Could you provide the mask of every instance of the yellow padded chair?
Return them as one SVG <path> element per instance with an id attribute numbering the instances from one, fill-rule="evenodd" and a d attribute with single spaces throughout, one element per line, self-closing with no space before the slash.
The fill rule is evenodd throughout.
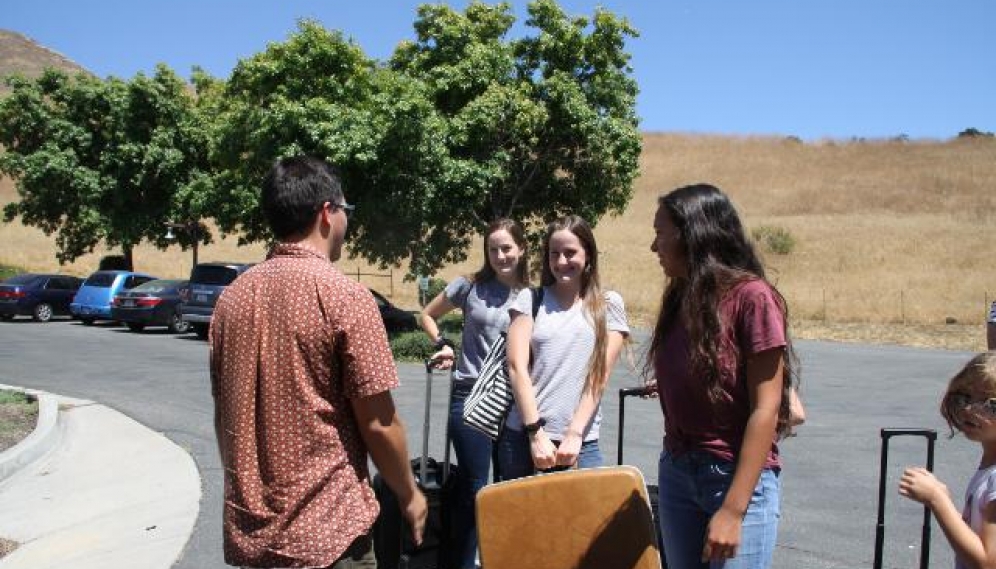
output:
<path id="1" fill-rule="evenodd" d="M 477 525 L 482 568 L 489 569 L 660 569 L 661 565 L 645 483 L 640 471 L 630 465 L 568 471 L 530 477 L 490 485 L 480 491 L 477 498 Z"/>

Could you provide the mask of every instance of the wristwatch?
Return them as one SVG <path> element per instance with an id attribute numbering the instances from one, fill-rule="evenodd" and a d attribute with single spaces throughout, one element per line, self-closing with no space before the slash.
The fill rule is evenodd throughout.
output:
<path id="1" fill-rule="evenodd" d="M 445 346 L 449 346 L 451 349 L 454 348 L 454 343 L 448 339 L 444 336 L 440 334 L 436 339 L 434 343 L 434 346 L 437 351 L 442 349 Z"/>
<path id="2" fill-rule="evenodd" d="M 526 433 L 531 435 L 537 433 L 539 429 L 545 426 L 546 422 L 544 418 L 539 418 L 536 422 L 529 424 L 524 425 L 524 429 Z"/>

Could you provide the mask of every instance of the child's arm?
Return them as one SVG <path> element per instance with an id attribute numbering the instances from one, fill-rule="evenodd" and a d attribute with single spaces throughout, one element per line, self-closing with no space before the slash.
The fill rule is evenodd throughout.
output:
<path id="1" fill-rule="evenodd" d="M 951 499 L 947 487 L 925 468 L 906 468 L 900 482 L 899 489 L 900 494 L 923 504 L 930 508 L 959 559 L 967 565 L 977 569 L 989 569 L 996 568 L 996 501 L 990 502 L 984 507 L 984 521 L 981 535 L 976 534 L 962 518 L 961 514 Z"/>

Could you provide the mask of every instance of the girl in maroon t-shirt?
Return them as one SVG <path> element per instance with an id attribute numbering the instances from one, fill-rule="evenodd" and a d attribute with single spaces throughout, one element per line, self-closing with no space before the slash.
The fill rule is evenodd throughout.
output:
<path id="1" fill-rule="evenodd" d="M 770 565 L 777 534 L 780 492 L 780 464 L 776 440 L 787 431 L 794 358 L 787 332 L 786 302 L 765 279 L 764 270 L 727 195 L 713 186 L 701 184 L 679 188 L 661 197 L 654 221 L 655 237 L 650 249 L 657 254 L 668 281 L 651 344 L 647 367 L 653 370 L 665 419 L 665 448 L 661 455 L 659 475 L 659 507 L 667 566 L 671 569 L 711 567 L 766 568 Z"/>

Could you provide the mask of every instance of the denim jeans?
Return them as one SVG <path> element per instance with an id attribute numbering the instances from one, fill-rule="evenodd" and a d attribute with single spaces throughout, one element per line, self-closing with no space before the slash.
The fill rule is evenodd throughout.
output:
<path id="1" fill-rule="evenodd" d="M 510 480 L 532 475 L 536 472 L 532 459 L 528 435 L 523 431 L 518 431 L 505 428 L 498 442 L 497 458 L 499 467 L 499 472 L 502 480 Z M 582 442 L 578 457 L 578 468 L 588 468 L 602 466 L 603 460 L 599 449 L 597 440 Z"/>
<path id="2" fill-rule="evenodd" d="M 764 469 L 752 495 L 742 524 L 740 545 L 735 558 L 717 562 L 703 563 L 701 557 L 708 522 L 722 504 L 733 478 L 735 464 L 701 451 L 694 451 L 675 457 L 665 450 L 660 456 L 659 469 L 659 514 L 668 569 L 765 569 L 770 566 L 777 535 L 777 529 L 780 516 L 780 481 L 778 471 Z"/>
<path id="3" fill-rule="evenodd" d="M 459 567 L 463 569 L 474 569 L 476 561 L 477 541 L 475 513 L 475 501 L 477 492 L 488 483 L 488 476 L 492 460 L 492 443 L 490 438 L 465 424 L 462 417 L 464 403 L 472 388 L 472 382 L 454 382 L 450 404 L 449 431 L 459 468 L 456 476 L 455 501 L 453 510 L 454 552 Z"/>

